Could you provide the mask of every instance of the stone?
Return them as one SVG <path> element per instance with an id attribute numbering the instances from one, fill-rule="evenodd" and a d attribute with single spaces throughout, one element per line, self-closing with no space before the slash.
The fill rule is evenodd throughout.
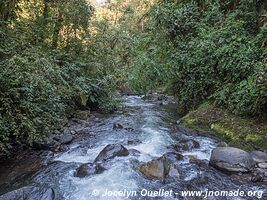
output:
<path id="1" fill-rule="evenodd" d="M 171 146 L 175 149 L 173 150 L 180 151 L 190 151 L 195 148 L 200 148 L 200 144 L 197 141 L 193 140 L 189 140 L 187 141 L 178 143 L 174 145 Z"/>
<path id="2" fill-rule="evenodd" d="M 130 155 L 135 156 L 140 156 L 141 152 L 135 149 L 130 149 L 128 150 Z"/>
<path id="3" fill-rule="evenodd" d="M 267 169 L 267 163 L 259 163 L 257 164 L 259 168 L 266 169 Z"/>
<path id="4" fill-rule="evenodd" d="M 75 173 L 74 174 L 75 177 L 79 177 L 81 178 L 89 176 L 95 174 L 99 174 L 101 173 L 106 169 L 103 167 L 98 163 L 94 164 L 92 163 L 82 164 L 79 168 L 77 168 Z"/>
<path id="5" fill-rule="evenodd" d="M 214 149 L 213 148 L 211 155 L 210 161 L 210 165 L 218 169 L 223 171 L 234 172 L 247 172 L 251 171 L 255 164 L 250 154 L 240 149 L 231 147 L 218 147 Z"/>
<path id="6" fill-rule="evenodd" d="M 74 138 L 70 130 L 69 129 L 65 129 L 63 132 L 63 134 L 55 136 L 52 138 L 61 144 L 67 144 L 71 143 Z"/>
<path id="7" fill-rule="evenodd" d="M 174 180 L 179 179 L 180 179 L 180 173 L 176 166 L 175 165 L 171 165 L 169 170 L 168 177 L 172 179 L 176 179 Z"/>
<path id="8" fill-rule="evenodd" d="M 127 127 L 124 129 L 130 132 L 134 131 L 134 129 L 130 127 Z"/>
<path id="9" fill-rule="evenodd" d="M 264 180 L 264 173 L 260 172 L 261 171 L 257 171 L 253 173 L 251 179 L 252 182 L 263 182 Z"/>
<path id="10" fill-rule="evenodd" d="M 156 159 L 154 159 L 144 164 L 139 167 L 139 171 L 145 176 L 149 179 L 154 179 L 164 181 L 168 175 L 169 174 L 170 166 L 168 160 L 163 156 Z"/>
<path id="11" fill-rule="evenodd" d="M 109 160 L 113 158 L 118 157 L 128 156 L 129 154 L 129 152 L 123 145 L 119 144 L 109 144 L 99 153 L 94 162 L 100 162 Z"/>
<path id="12" fill-rule="evenodd" d="M 131 139 L 133 140 L 128 140 L 127 143 L 129 145 L 135 145 L 143 143 L 138 139 Z"/>
<path id="13" fill-rule="evenodd" d="M 0 196 L 0 200 L 55 200 L 55 194 L 53 190 L 54 189 L 49 188 L 37 187 L 30 186 L 26 186 L 26 187 L 21 188 L 7 193 Z"/>
<path id="14" fill-rule="evenodd" d="M 168 152 L 163 155 L 170 163 L 175 163 L 175 162 L 183 160 L 184 156 L 181 154 L 174 152 Z"/>
<path id="15" fill-rule="evenodd" d="M 254 161 L 258 163 L 267 163 L 267 153 L 265 153 L 261 151 L 253 151 L 250 153 Z"/>
<path id="16" fill-rule="evenodd" d="M 124 128 L 121 124 L 117 123 L 115 123 L 114 125 L 113 123 L 113 128 L 114 130 L 123 129 Z"/>

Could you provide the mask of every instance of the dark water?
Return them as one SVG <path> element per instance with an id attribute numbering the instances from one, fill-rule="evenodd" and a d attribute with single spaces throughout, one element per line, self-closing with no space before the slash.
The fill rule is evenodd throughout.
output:
<path id="1" fill-rule="evenodd" d="M 128 199 L 124 196 L 120 197 L 111 196 L 107 197 L 101 196 L 106 190 L 113 191 L 134 191 L 138 194 L 128 198 L 130 199 L 204 199 L 204 197 L 182 197 L 179 191 L 190 190 L 212 190 L 216 191 L 227 190 L 261 191 L 267 189 L 266 185 L 252 185 L 252 183 L 244 183 L 230 179 L 230 177 L 208 166 L 211 150 L 216 147 L 217 141 L 210 138 L 193 134 L 176 131 L 170 129 L 172 123 L 176 123 L 178 116 L 176 116 L 175 106 L 160 106 L 156 103 L 145 101 L 136 96 L 125 97 L 125 112 L 111 116 L 93 126 L 87 127 L 91 130 L 92 134 L 82 140 L 72 143 L 67 151 L 54 155 L 53 162 L 44 167 L 34 174 L 27 178 L 27 184 L 45 186 L 54 188 L 58 199 L 76 200 L 113 199 Z M 164 183 L 160 181 L 152 181 L 147 179 L 138 172 L 136 168 L 140 163 L 149 161 L 154 158 L 162 156 L 165 153 L 170 151 L 169 146 L 176 143 L 181 138 L 194 139 L 200 143 L 200 148 L 189 151 L 181 152 L 186 157 L 179 164 L 180 177 L 179 181 L 168 181 Z M 107 144 L 121 143 L 128 149 L 135 149 L 141 152 L 140 156 L 117 157 L 108 163 L 108 168 L 104 173 L 85 178 L 78 178 L 73 176 L 75 169 L 83 163 L 93 162 L 97 155 Z M 140 193 L 143 189 L 153 191 L 161 189 L 170 190 L 180 194 L 170 196 L 156 197 L 141 196 Z M 206 199 L 257 199 L 257 196 L 249 197 L 218 197 L 212 196 Z M 120 130 L 113 130 L 113 123 L 119 123 L 126 127 L 134 128 L 134 131 Z M 203 161 L 202 165 L 194 164 L 189 162 L 189 154 Z M 141 144 L 130 145 L 126 144 L 128 140 L 141 140 Z M 97 192 L 97 195 L 92 193 Z"/>

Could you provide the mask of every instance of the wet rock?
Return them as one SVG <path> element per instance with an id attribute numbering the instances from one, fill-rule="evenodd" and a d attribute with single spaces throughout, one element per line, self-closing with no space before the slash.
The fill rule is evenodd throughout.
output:
<path id="1" fill-rule="evenodd" d="M 181 154 L 174 152 L 168 152 L 163 155 L 170 163 L 174 163 L 178 161 L 183 160 L 184 156 Z"/>
<path id="2" fill-rule="evenodd" d="M 150 179 L 155 179 L 163 181 L 165 180 L 169 173 L 170 167 L 170 165 L 167 159 L 163 156 L 162 157 L 152 160 L 144 164 L 139 167 L 139 171 L 145 176 Z"/>
<path id="3" fill-rule="evenodd" d="M 168 175 L 169 178 L 177 180 L 178 179 L 180 179 L 180 173 L 176 166 L 174 165 L 170 165 L 170 167 Z"/>
<path id="4" fill-rule="evenodd" d="M 75 174 L 74 172 L 74 176 L 82 178 L 85 177 L 95 174 L 99 174 L 103 172 L 106 169 L 99 164 L 98 162 L 97 164 L 89 163 L 81 165 L 78 169 L 77 167 Z"/>
<path id="5" fill-rule="evenodd" d="M 189 163 L 198 163 L 202 161 L 196 157 L 192 155 L 189 155 L 188 157 L 189 159 Z"/>
<path id="6" fill-rule="evenodd" d="M 143 143 L 138 139 L 134 139 L 132 140 L 128 140 L 127 143 L 129 145 L 137 145 Z"/>
<path id="7" fill-rule="evenodd" d="M 255 163 L 249 153 L 246 152 L 240 149 L 235 148 L 231 147 L 218 147 L 214 149 L 213 149 L 210 160 L 210 165 L 214 167 L 223 171 L 234 172 L 247 172 L 251 171 L 255 164 Z"/>
<path id="8" fill-rule="evenodd" d="M 82 135 L 87 135 L 91 133 L 91 132 L 90 128 L 86 127 L 87 128 L 81 127 L 83 128 L 80 128 L 76 130 L 77 134 Z"/>
<path id="9" fill-rule="evenodd" d="M 130 127 L 127 127 L 124 129 L 130 132 L 134 131 L 134 129 Z"/>
<path id="10" fill-rule="evenodd" d="M 199 165 L 197 166 L 207 168 L 208 166 L 208 160 L 203 160 L 199 159 L 196 157 L 192 155 L 187 156 L 189 157 L 189 163 Z"/>
<path id="11" fill-rule="evenodd" d="M 27 186 L 7 193 L 1 196 L 0 195 L 0 200 L 53 200 L 55 199 L 55 195 L 53 189 L 49 188 Z"/>
<path id="12" fill-rule="evenodd" d="M 259 168 L 266 169 L 267 169 L 267 163 L 259 163 L 257 164 Z"/>
<path id="13" fill-rule="evenodd" d="M 84 127 L 86 126 L 90 126 L 91 124 L 91 123 L 85 120 L 74 118 L 72 118 L 70 122 L 74 124 L 78 124 Z"/>
<path id="14" fill-rule="evenodd" d="M 114 125 L 113 123 L 113 128 L 114 130 L 123 129 L 124 128 L 121 124 L 117 123 L 115 123 Z"/>
<path id="15" fill-rule="evenodd" d="M 72 130 L 71 129 L 71 134 L 74 135 L 76 134 L 76 131 Z"/>
<path id="16" fill-rule="evenodd" d="M 129 163 L 132 167 L 133 169 L 137 170 L 140 165 L 140 161 L 137 159 L 129 159 Z"/>
<path id="17" fill-rule="evenodd" d="M 129 149 L 128 152 L 129 150 L 129 155 L 135 156 L 139 156 L 141 153 L 141 152 L 135 149 Z"/>
<path id="18" fill-rule="evenodd" d="M 102 150 L 96 158 L 94 162 L 105 161 L 111 159 L 115 157 L 120 157 L 127 156 L 129 155 L 129 151 L 123 146 L 120 144 L 109 144 Z"/>
<path id="19" fill-rule="evenodd" d="M 46 165 L 51 164 L 49 163 L 53 162 L 54 153 L 51 151 L 47 151 L 49 152 L 45 152 L 42 157 L 44 157 L 43 164 Z"/>
<path id="20" fill-rule="evenodd" d="M 263 173 L 260 171 L 256 171 L 254 172 L 253 173 L 251 179 L 252 182 L 263 182 L 264 180 L 264 173 Z"/>
<path id="21" fill-rule="evenodd" d="M 63 132 L 63 134 L 59 135 L 58 135 L 52 138 L 61 144 L 67 144 L 71 143 L 74 138 L 70 130 L 69 129 L 65 129 Z"/>
<path id="22" fill-rule="evenodd" d="M 265 153 L 261 151 L 253 151 L 250 153 L 254 161 L 258 163 L 267 163 L 267 153 Z"/>
<path id="23" fill-rule="evenodd" d="M 187 141 L 178 143 L 174 145 L 172 145 L 172 148 L 177 151 L 190 151 L 195 148 L 200 148 L 200 144 L 197 141 L 193 140 L 189 140 Z"/>

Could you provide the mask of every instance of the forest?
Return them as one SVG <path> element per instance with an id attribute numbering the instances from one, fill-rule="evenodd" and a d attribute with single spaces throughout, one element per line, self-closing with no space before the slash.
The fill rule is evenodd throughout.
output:
<path id="1" fill-rule="evenodd" d="M 108 200 L 117 199 L 146 200 L 150 199 L 167 200 L 185 199 L 242 200 L 267 199 L 267 0 L 0 0 L 0 200 Z"/>
<path id="2" fill-rule="evenodd" d="M 217 106 L 235 115 L 256 119 L 266 119 L 267 101 L 267 2 L 262 0 L 110 0 L 105 2 L 84 0 L 1 0 L 0 5 L 0 144 L 1 157 L 10 154 L 16 145 L 31 146 L 37 141 L 43 140 L 63 125 L 68 118 L 72 116 L 75 110 L 88 107 L 92 110 L 99 109 L 109 114 L 120 106 L 119 94 L 128 91 L 137 94 L 148 94 L 154 91 L 174 95 L 178 100 L 178 107 L 187 112 L 206 102 L 211 102 Z"/>

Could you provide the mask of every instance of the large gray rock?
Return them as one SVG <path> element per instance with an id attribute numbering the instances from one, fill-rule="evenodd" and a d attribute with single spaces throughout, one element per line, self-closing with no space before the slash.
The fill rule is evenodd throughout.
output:
<path id="1" fill-rule="evenodd" d="M 120 144 L 109 144 L 102 150 L 96 158 L 94 162 L 100 162 L 109 160 L 115 157 L 120 157 L 127 156 L 129 155 L 129 151 L 123 146 Z"/>
<path id="2" fill-rule="evenodd" d="M 0 200 L 53 200 L 55 199 L 55 195 L 53 189 L 49 188 L 35 187 L 27 186 L 7 193 L 1 196 L 0 195 Z"/>
<path id="3" fill-rule="evenodd" d="M 150 179 L 155 179 L 159 180 L 164 181 L 168 175 L 170 170 L 170 165 L 167 159 L 163 156 L 162 157 L 152 160 L 144 164 L 139 167 L 139 171 L 145 176 Z"/>
<path id="4" fill-rule="evenodd" d="M 78 169 L 77 167 L 75 174 L 74 172 L 74 176 L 82 178 L 85 177 L 95 174 L 99 174 L 103 172 L 106 169 L 99 164 L 88 163 L 81 165 Z"/>
<path id="5" fill-rule="evenodd" d="M 234 172 L 247 172 L 251 171 L 255 164 L 250 154 L 240 149 L 231 147 L 218 147 L 214 149 L 213 149 L 210 160 L 210 165 L 214 167 L 223 171 Z"/>
<path id="6" fill-rule="evenodd" d="M 267 153 L 266 153 L 259 151 L 253 151 L 250 153 L 254 161 L 258 163 L 267 163 Z"/>

